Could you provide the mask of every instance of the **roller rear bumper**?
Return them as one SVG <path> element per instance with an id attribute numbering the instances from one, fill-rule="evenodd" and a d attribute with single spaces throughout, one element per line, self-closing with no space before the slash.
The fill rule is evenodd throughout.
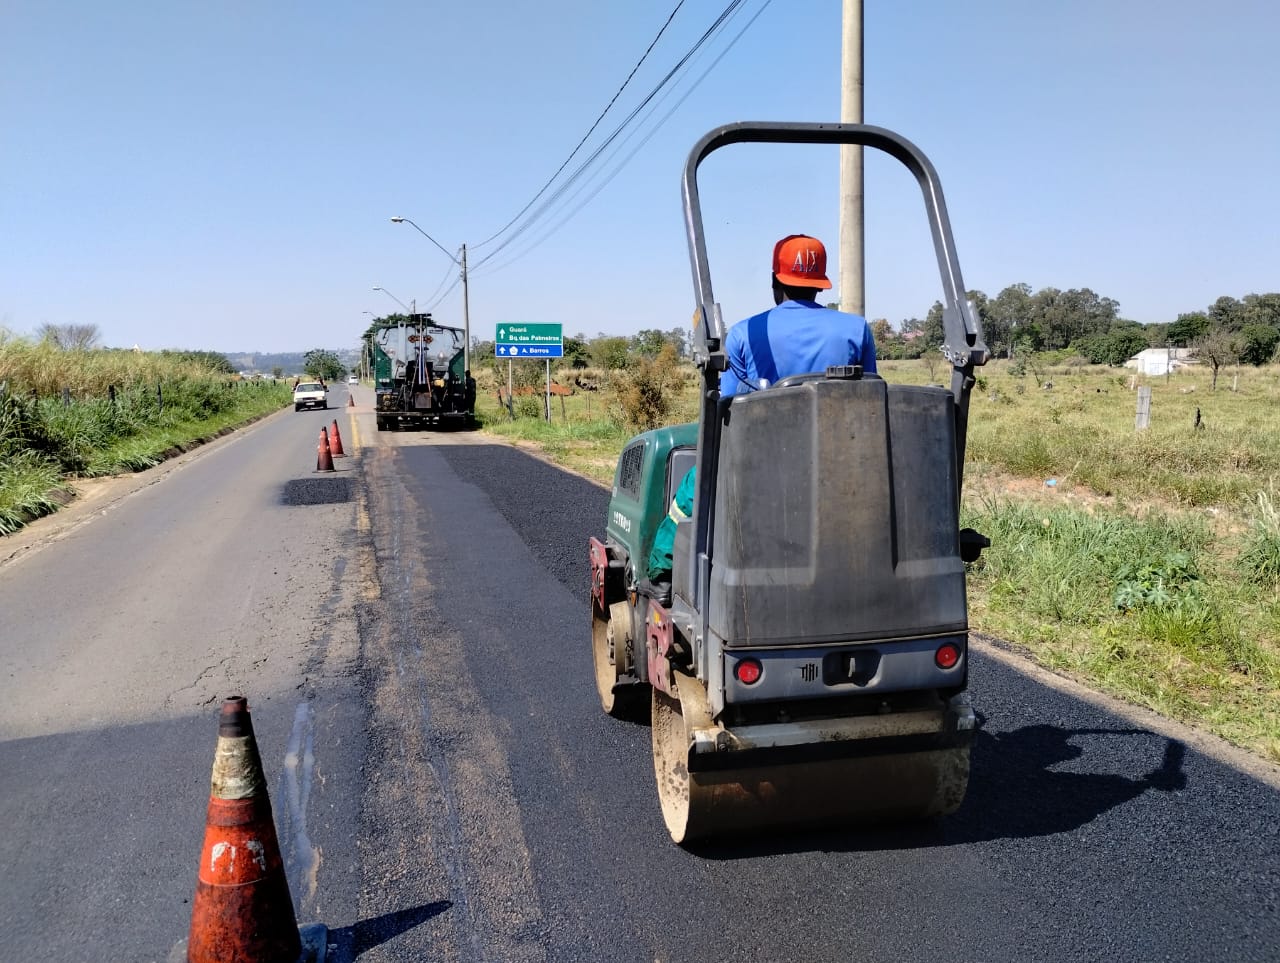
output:
<path id="1" fill-rule="evenodd" d="M 848 758 L 896 755 L 968 748 L 973 740 L 976 718 L 967 693 L 960 693 L 940 708 L 887 714 L 743 726 L 728 729 L 704 716 L 689 728 L 688 770 L 709 771 Z"/>

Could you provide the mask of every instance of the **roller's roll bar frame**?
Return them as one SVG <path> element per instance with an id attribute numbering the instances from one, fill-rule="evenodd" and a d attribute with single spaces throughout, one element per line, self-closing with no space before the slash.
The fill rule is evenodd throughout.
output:
<path id="1" fill-rule="evenodd" d="M 692 350 L 702 376 L 697 458 L 697 491 L 693 515 L 697 608 L 704 608 L 710 567 L 709 548 L 712 510 L 716 484 L 721 420 L 719 382 L 726 365 L 723 343 L 726 331 L 719 304 L 715 303 L 705 242 L 697 178 L 698 168 L 711 153 L 735 143 L 767 143 L 857 145 L 878 149 L 896 158 L 915 176 L 923 195 L 943 287 L 943 355 L 953 368 L 951 388 L 955 403 L 957 481 L 961 480 L 966 441 L 968 406 L 974 367 L 987 363 L 988 355 L 976 310 L 967 299 L 941 186 L 933 165 L 915 145 L 888 129 L 866 125 L 758 122 L 738 122 L 712 129 L 692 148 L 686 163 L 681 187 L 696 302 L 693 324 Z"/>

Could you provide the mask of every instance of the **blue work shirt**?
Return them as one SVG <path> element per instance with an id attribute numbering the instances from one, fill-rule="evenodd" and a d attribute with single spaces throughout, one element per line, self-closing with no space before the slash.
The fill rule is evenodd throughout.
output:
<path id="1" fill-rule="evenodd" d="M 724 347 L 729 367 L 721 376 L 720 387 L 722 397 L 758 390 L 761 377 L 771 383 L 792 375 L 824 371 L 830 365 L 861 365 L 865 373 L 876 373 L 875 345 L 870 327 L 864 317 L 823 307 L 815 302 L 788 300 L 770 310 L 735 324 L 727 334 Z"/>
<path id="2" fill-rule="evenodd" d="M 726 337 L 724 346 L 730 368 L 721 374 L 720 389 L 723 397 L 757 390 L 761 377 L 772 383 L 788 376 L 824 371 L 832 365 L 862 365 L 864 373 L 876 373 L 875 345 L 870 328 L 863 317 L 822 307 L 814 302 L 788 300 L 772 309 L 733 325 Z M 667 515 L 659 525 L 648 561 L 648 569 L 651 580 L 669 580 L 673 562 L 673 543 L 677 520 L 691 516 L 695 494 L 695 469 L 689 469 L 678 488 Z M 760 354 L 771 354 L 772 364 Z"/>

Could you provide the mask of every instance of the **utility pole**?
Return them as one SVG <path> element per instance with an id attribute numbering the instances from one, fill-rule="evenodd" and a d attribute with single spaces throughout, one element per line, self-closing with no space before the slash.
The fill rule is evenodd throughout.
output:
<path id="1" fill-rule="evenodd" d="M 838 276 L 840 309 L 860 315 L 865 315 L 864 198 L 863 149 L 861 145 L 841 145 L 840 152 L 839 266 Z M 863 123 L 863 0 L 843 0 L 842 22 L 841 103 L 841 123 L 858 124 Z"/>
<path id="2" fill-rule="evenodd" d="M 469 320 L 469 303 L 467 257 L 467 250 L 465 242 L 461 248 L 461 273 L 464 307 L 464 371 L 470 372 L 470 362 L 471 340 Z"/>

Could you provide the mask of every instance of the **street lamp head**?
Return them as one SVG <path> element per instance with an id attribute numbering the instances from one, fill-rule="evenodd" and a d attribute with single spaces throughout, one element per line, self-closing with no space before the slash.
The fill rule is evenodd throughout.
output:
<path id="1" fill-rule="evenodd" d="M 380 286 L 374 285 L 376 286 L 373 286 L 372 290 L 379 291 L 384 289 Z"/>
<path id="2" fill-rule="evenodd" d="M 405 218 L 400 216 L 394 216 L 389 219 L 394 223 L 401 223 L 405 221 Z"/>

